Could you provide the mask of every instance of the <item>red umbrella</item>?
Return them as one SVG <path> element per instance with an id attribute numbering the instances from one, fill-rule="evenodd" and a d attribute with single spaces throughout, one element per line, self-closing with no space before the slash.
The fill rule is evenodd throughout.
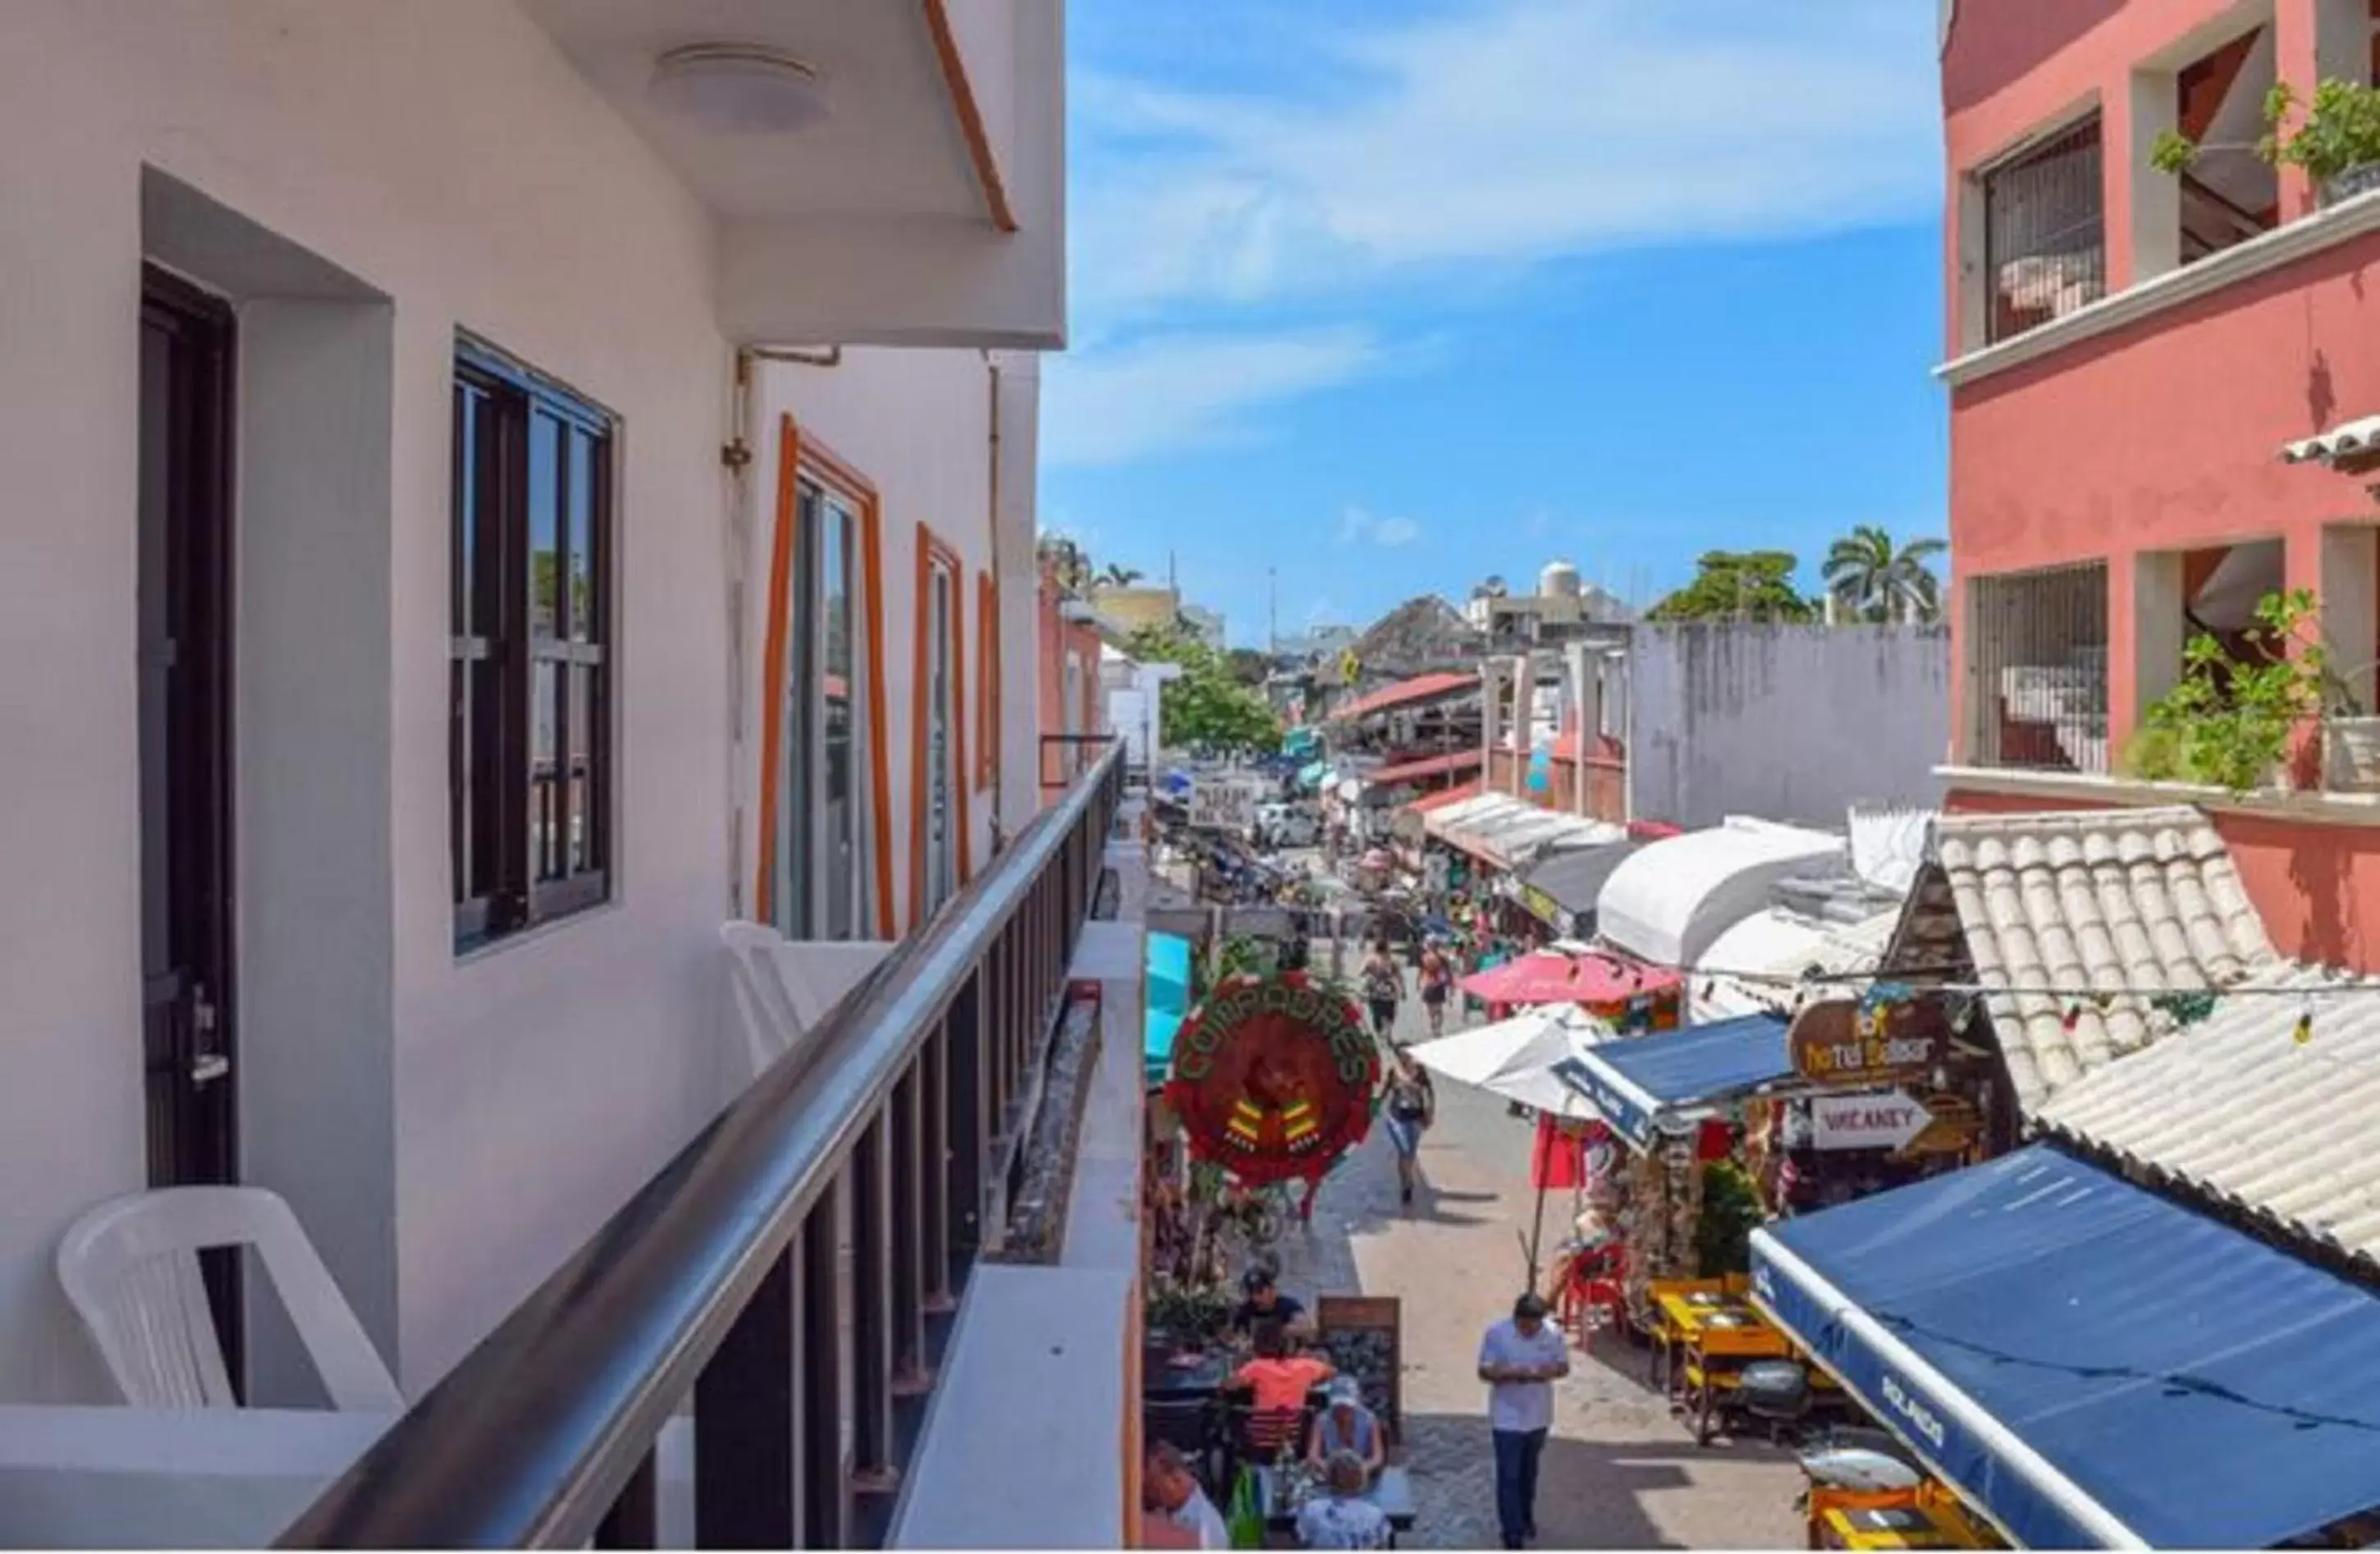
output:
<path id="1" fill-rule="evenodd" d="M 1464 992 L 1492 1005 L 1526 1005 L 1566 1002 L 1611 1003 L 1669 984 L 1671 976 L 1628 965 L 1613 957 L 1598 954 L 1573 956 L 1549 951 L 1528 954 L 1463 978 L 1459 985 Z"/>

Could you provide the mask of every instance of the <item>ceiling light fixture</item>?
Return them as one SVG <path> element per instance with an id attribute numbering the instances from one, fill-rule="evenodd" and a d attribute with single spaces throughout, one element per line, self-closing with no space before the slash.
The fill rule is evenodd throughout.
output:
<path id="1" fill-rule="evenodd" d="M 648 93 L 658 105 L 713 129 L 732 134 L 777 134 L 800 130 L 824 118 L 830 110 L 822 80 L 817 69 L 792 55 L 759 45 L 705 42 L 672 49 L 656 61 Z"/>

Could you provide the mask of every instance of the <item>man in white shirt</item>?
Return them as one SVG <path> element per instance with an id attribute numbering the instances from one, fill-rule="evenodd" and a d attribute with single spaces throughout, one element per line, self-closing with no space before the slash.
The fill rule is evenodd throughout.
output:
<path id="1" fill-rule="evenodd" d="M 1149 1448 L 1144 1470 L 1143 1495 L 1145 1507 L 1185 1533 L 1196 1535 L 1196 1547 L 1204 1549 L 1229 1549 L 1232 1542 L 1224 1520 L 1198 1483 L 1180 1451 L 1170 1442 L 1159 1441 Z"/>
<path id="2" fill-rule="evenodd" d="M 1517 1299 L 1511 1318 L 1491 1325 L 1484 1336 L 1478 1357 L 1478 1378 L 1489 1386 L 1489 1416 L 1494 1450 L 1498 1511 L 1503 1548 L 1517 1550 L 1536 1535 L 1534 1510 L 1539 1460 L 1552 1420 L 1552 1381 L 1569 1373 L 1567 1339 L 1546 1320 L 1548 1306 L 1532 1291 Z"/>

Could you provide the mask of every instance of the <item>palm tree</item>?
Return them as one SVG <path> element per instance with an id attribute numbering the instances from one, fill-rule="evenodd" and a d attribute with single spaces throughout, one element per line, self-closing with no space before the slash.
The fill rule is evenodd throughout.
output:
<path id="1" fill-rule="evenodd" d="M 1091 565 L 1087 554 L 1076 541 L 1062 534 L 1049 533 L 1041 536 L 1037 542 L 1037 556 L 1049 565 L 1061 589 L 1071 593 L 1081 591 L 1091 580 Z"/>
<path id="2" fill-rule="evenodd" d="M 1128 588 L 1145 577 L 1144 573 L 1119 564 L 1110 564 L 1095 579 L 1100 587 Z"/>
<path id="3" fill-rule="evenodd" d="M 1858 618 L 1875 622 L 1929 622 L 1940 616 L 1939 583 L 1927 561 L 1947 549 L 1939 539 L 1923 539 L 1897 548 L 1887 529 L 1864 524 L 1833 543 L 1822 570 L 1831 597 Z"/>

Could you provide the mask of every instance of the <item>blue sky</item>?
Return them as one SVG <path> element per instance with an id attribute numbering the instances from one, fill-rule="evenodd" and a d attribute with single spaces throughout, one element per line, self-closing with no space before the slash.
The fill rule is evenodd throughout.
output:
<path id="1" fill-rule="evenodd" d="M 1620 592 L 1646 599 L 1685 579 L 1705 549 L 1776 547 L 1802 554 L 1806 582 L 1830 538 L 1861 522 L 1909 538 L 1943 532 L 1945 408 L 1927 370 L 1940 354 L 1940 168 L 1934 6 L 1895 0 L 1079 0 L 1069 7 L 1071 350 L 1045 363 L 1040 521 L 1111 561 L 1161 577 L 1172 554 L 1185 595 L 1226 613 L 1234 642 L 1262 644 L 1272 569 L 1284 634 L 1321 619 L 1360 625 L 1419 591 L 1460 598 L 1491 572 L 1520 581 L 1557 556 Z"/>

